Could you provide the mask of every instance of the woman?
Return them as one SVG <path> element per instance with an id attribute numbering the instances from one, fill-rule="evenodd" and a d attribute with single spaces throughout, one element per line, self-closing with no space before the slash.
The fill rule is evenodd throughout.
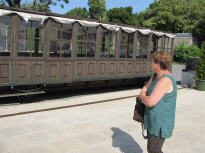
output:
<path id="1" fill-rule="evenodd" d="M 163 51 L 159 51 L 161 52 L 156 52 L 152 54 L 152 70 L 155 72 L 148 82 L 142 89 L 139 96 L 145 105 L 144 123 L 144 127 L 147 131 L 148 136 L 147 147 L 148 153 L 162 153 L 161 149 L 165 139 L 171 137 L 173 131 L 175 119 L 176 102 L 177 92 L 177 87 L 176 82 L 173 77 L 169 70 L 172 61 L 170 55 Z"/>

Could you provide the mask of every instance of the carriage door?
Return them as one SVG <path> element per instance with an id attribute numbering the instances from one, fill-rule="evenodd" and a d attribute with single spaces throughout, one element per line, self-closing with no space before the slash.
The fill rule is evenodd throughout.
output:
<path id="1" fill-rule="evenodd" d="M 12 16 L 0 16 L 0 87 L 1 85 L 10 84 L 12 81 L 12 54 L 11 49 L 12 51 L 11 42 L 11 30 L 14 30 L 12 29 L 11 28 L 11 22 Z"/>
<path id="2" fill-rule="evenodd" d="M 19 17 L 17 17 L 16 24 L 17 25 L 16 32 L 17 33 L 15 42 L 16 46 L 15 58 L 14 63 L 15 61 L 14 69 L 15 67 L 15 79 L 14 79 L 16 84 L 38 84 L 43 83 L 44 79 L 44 65 L 45 65 L 44 61 L 43 40 L 43 26 L 40 21 L 30 21 L 30 20 L 26 22 L 23 18 Z"/>
<path id="3" fill-rule="evenodd" d="M 48 25 L 47 31 L 48 35 L 48 55 L 46 69 L 46 82 L 49 83 L 54 83 L 54 84 L 70 82 L 72 79 L 73 63 L 71 58 L 72 46 L 71 44 L 72 40 L 72 24 L 62 24 L 50 19 L 48 22 L 49 27 Z"/>

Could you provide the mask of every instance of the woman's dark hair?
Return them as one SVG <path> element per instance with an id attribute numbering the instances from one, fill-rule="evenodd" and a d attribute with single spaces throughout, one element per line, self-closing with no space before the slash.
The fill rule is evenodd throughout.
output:
<path id="1" fill-rule="evenodd" d="M 160 64 L 160 68 L 164 70 L 170 69 L 169 68 L 172 62 L 171 56 L 166 52 L 164 51 L 159 51 L 161 52 L 156 52 L 152 53 L 152 58 L 155 64 Z"/>

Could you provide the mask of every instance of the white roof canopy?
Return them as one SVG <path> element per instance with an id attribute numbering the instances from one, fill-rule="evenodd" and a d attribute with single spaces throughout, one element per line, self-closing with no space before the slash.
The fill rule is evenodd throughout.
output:
<path id="1" fill-rule="evenodd" d="M 61 17 L 57 17 L 51 16 L 40 15 L 29 13 L 25 13 L 21 12 L 13 11 L 8 10 L 0 9 L 0 16 L 2 16 L 9 15 L 14 13 L 18 15 L 24 19 L 27 23 L 29 20 L 36 21 L 40 21 L 42 24 L 46 19 L 51 18 L 57 22 L 59 23 L 66 24 L 71 24 L 75 22 L 77 22 L 83 26 L 90 27 L 96 27 L 100 25 L 109 30 L 116 31 L 117 31 L 120 29 L 124 30 L 125 32 L 130 33 L 137 31 L 144 35 L 148 35 L 148 34 L 152 33 L 158 36 L 165 36 L 170 38 L 174 38 L 175 36 L 175 35 L 167 33 L 154 31 L 149 29 L 140 29 L 128 27 L 123 26 L 100 23 L 92 21 L 81 20 L 65 18 Z"/>

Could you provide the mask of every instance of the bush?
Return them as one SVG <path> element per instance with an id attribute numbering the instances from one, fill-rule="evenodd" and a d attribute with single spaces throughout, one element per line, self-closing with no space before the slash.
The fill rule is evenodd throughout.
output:
<path id="1" fill-rule="evenodd" d="M 204 79 L 205 81 L 205 41 L 204 41 L 201 46 L 201 53 L 199 65 L 197 76 L 197 78 L 202 79 Z"/>
<path id="2" fill-rule="evenodd" d="M 180 43 L 178 47 L 176 47 L 173 59 L 175 62 L 184 63 L 185 63 L 188 57 L 200 57 L 201 55 L 201 49 L 199 48 L 194 44 L 190 46 L 187 47 L 183 42 L 181 45 Z"/>

